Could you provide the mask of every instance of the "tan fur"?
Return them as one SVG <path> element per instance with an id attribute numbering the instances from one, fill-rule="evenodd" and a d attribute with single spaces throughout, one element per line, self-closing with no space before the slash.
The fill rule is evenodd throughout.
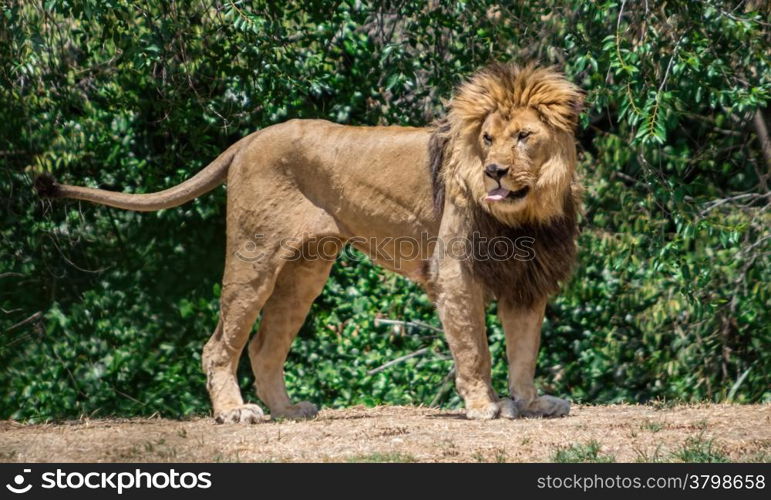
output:
<path id="1" fill-rule="evenodd" d="M 239 141 L 193 179 L 158 194 L 132 195 L 58 184 L 47 178 L 37 186 L 44 194 L 88 200 L 130 210 L 155 210 L 179 205 L 227 180 L 228 187 L 226 260 L 221 299 L 221 318 L 201 357 L 216 421 L 252 423 L 264 419 L 260 407 L 244 404 L 235 376 L 237 364 L 255 320 L 262 311 L 261 327 L 248 346 L 258 395 L 274 416 L 301 418 L 314 416 L 317 408 L 308 402 L 292 403 L 284 386 L 283 363 L 315 297 L 321 292 L 336 254 L 347 242 L 368 253 L 375 262 L 421 284 L 435 301 L 457 368 L 457 387 L 465 401 L 469 418 L 566 415 L 570 404 L 557 398 L 537 397 L 532 379 L 545 303 L 573 259 L 577 183 L 574 178 L 575 151 L 572 134 L 581 102 L 581 92 L 555 71 L 531 66 L 498 65 L 485 69 L 461 86 L 451 101 L 447 118 L 434 128 L 380 127 L 349 127 L 318 120 L 294 120 L 267 128 Z M 463 242 L 479 227 L 507 237 L 531 235 L 542 239 L 540 248 L 548 257 L 509 266 L 505 261 L 485 268 L 471 264 L 442 245 L 456 239 Z M 510 398 L 499 398 L 492 389 L 484 313 L 487 299 L 499 297 L 499 313 L 506 332 L 510 370 Z M 510 169 L 500 182 L 507 189 L 531 188 L 524 198 L 492 203 L 484 199 L 492 188 L 483 168 L 492 160 Z M 528 288 L 527 293 L 506 293 L 506 282 L 496 288 L 497 276 L 515 280 L 508 285 Z M 534 131 L 527 145 L 512 140 L 523 127 Z M 492 146 L 481 139 L 482 132 L 497 136 Z M 402 244 L 408 238 L 416 244 L 408 249 Z"/>

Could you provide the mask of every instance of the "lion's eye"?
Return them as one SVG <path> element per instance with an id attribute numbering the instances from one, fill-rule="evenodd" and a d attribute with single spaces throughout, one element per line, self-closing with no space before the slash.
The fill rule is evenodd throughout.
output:
<path id="1" fill-rule="evenodd" d="M 525 130 L 518 132 L 518 136 L 517 136 L 519 141 L 522 141 L 531 135 L 532 135 L 532 132 L 530 131 L 523 131 Z"/>
<path id="2" fill-rule="evenodd" d="M 491 137 L 488 133 L 484 133 L 483 136 L 483 140 L 486 145 L 489 146 L 492 144 L 493 140 L 492 135 Z"/>

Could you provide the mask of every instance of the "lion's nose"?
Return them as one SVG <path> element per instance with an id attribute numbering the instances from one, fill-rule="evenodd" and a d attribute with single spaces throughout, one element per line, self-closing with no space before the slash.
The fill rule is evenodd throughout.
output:
<path id="1" fill-rule="evenodd" d="M 499 180 L 509 172 L 509 167 L 502 167 L 496 164 L 490 164 L 485 167 L 485 174 L 495 180 Z"/>

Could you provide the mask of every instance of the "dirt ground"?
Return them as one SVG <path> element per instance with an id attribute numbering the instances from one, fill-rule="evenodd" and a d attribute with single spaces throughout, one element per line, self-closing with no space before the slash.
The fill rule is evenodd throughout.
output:
<path id="1" fill-rule="evenodd" d="M 418 407 L 357 407 L 341 410 L 323 410 L 316 419 L 309 421 L 276 421 L 253 425 L 216 425 L 209 419 L 201 418 L 182 421 L 159 419 L 82 420 L 56 424 L 26 425 L 10 421 L 0 421 L 0 461 L 17 462 L 441 462 L 506 462 L 585 461 L 598 460 L 622 462 L 649 461 L 771 461 L 771 405 L 702 405 L 670 407 L 611 405 L 574 407 L 569 417 L 552 420 L 537 419 L 480 421 L 467 421 L 461 412 Z"/>

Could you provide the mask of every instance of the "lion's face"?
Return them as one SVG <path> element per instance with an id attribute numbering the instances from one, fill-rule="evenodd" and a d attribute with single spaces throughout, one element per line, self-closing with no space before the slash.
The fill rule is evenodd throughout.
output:
<path id="1" fill-rule="evenodd" d="M 475 161 L 470 162 L 465 171 L 466 181 L 475 202 L 502 221 L 513 224 L 527 220 L 544 220 L 561 214 L 562 202 L 574 176 L 572 137 L 544 122 L 537 111 L 528 106 L 504 111 L 498 110 L 491 113 L 482 121 L 474 138 Z"/>
<path id="2" fill-rule="evenodd" d="M 472 201 L 504 223 L 513 226 L 523 222 L 543 222 L 562 215 L 565 197 L 571 192 L 574 177 L 575 155 L 574 132 L 584 96 L 579 89 L 554 70 L 532 66 L 521 68 L 511 65 L 497 65 L 484 70 L 459 87 L 451 103 L 448 137 L 453 138 L 452 165 L 446 179 L 450 195 Z"/>
<path id="3" fill-rule="evenodd" d="M 546 157 L 547 145 L 553 142 L 551 131 L 539 119 L 535 111 L 528 108 L 520 108 L 511 112 L 509 116 L 499 111 L 490 114 L 484 121 L 478 138 L 485 194 L 479 202 L 501 204 L 500 209 L 513 211 L 521 209 L 526 203 L 531 190 L 535 186 L 539 173 L 539 169 Z"/>

